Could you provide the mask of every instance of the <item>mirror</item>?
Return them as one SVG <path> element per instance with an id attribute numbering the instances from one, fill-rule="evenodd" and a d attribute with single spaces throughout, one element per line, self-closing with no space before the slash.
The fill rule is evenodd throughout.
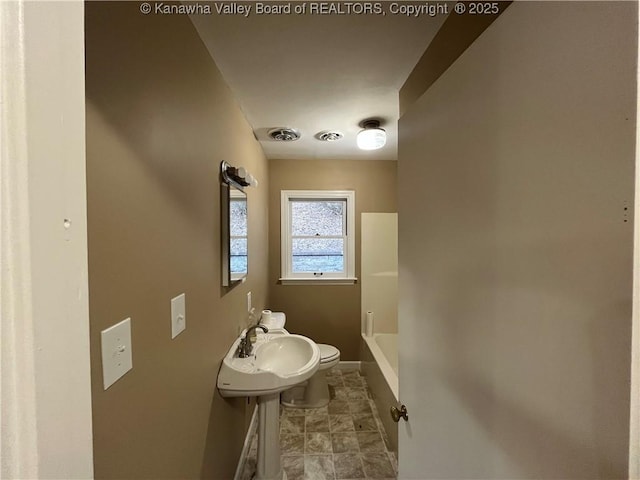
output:
<path id="1" fill-rule="evenodd" d="M 222 234 L 222 286 L 231 286 L 244 279 L 248 272 L 248 246 L 247 197 L 242 188 L 232 182 L 225 182 L 221 183 L 222 202 L 221 228 Z"/>
<path id="2" fill-rule="evenodd" d="M 240 280 L 246 276 L 248 272 L 247 219 L 247 198 L 246 193 L 231 185 L 230 190 L 230 267 L 231 281 L 236 281 Z"/>

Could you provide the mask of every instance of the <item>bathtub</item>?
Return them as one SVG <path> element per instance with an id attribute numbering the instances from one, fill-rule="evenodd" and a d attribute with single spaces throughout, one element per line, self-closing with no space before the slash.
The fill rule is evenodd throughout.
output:
<path id="1" fill-rule="evenodd" d="M 393 451 L 397 454 L 398 436 L 398 426 L 391 418 L 389 411 L 390 407 L 398 405 L 398 365 L 397 334 L 375 334 L 371 337 L 362 335 L 361 353 L 362 373 L 367 377 L 367 381 Z"/>

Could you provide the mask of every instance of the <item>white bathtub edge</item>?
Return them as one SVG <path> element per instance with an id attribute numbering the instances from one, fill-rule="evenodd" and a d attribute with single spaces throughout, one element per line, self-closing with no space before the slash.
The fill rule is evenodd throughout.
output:
<path id="1" fill-rule="evenodd" d="M 392 392 L 397 402 L 399 398 L 399 390 L 398 377 L 387 360 L 382 351 L 375 341 L 375 336 L 369 337 L 364 334 L 360 334 L 369 348 Z"/>

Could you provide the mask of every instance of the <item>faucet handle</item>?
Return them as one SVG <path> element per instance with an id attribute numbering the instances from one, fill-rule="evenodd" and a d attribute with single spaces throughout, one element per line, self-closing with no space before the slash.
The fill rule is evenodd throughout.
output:
<path id="1" fill-rule="evenodd" d="M 238 348 L 240 358 L 245 358 L 251 355 L 253 347 L 253 343 L 257 337 L 256 331 L 258 328 L 262 329 L 264 333 L 268 333 L 268 328 L 262 325 L 253 325 L 246 329 L 243 337 L 241 337 L 240 342 Z"/>
<path id="2" fill-rule="evenodd" d="M 238 357 L 241 358 L 245 358 L 249 356 L 248 352 L 248 350 L 249 341 L 245 333 L 245 336 L 241 337 L 240 342 L 238 346 Z"/>

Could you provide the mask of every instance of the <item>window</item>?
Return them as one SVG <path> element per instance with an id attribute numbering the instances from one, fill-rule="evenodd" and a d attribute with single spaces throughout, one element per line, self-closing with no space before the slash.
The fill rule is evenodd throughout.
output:
<path id="1" fill-rule="evenodd" d="M 355 191 L 281 191 L 281 227 L 282 283 L 292 283 L 314 281 L 337 283 L 355 283 Z"/>

